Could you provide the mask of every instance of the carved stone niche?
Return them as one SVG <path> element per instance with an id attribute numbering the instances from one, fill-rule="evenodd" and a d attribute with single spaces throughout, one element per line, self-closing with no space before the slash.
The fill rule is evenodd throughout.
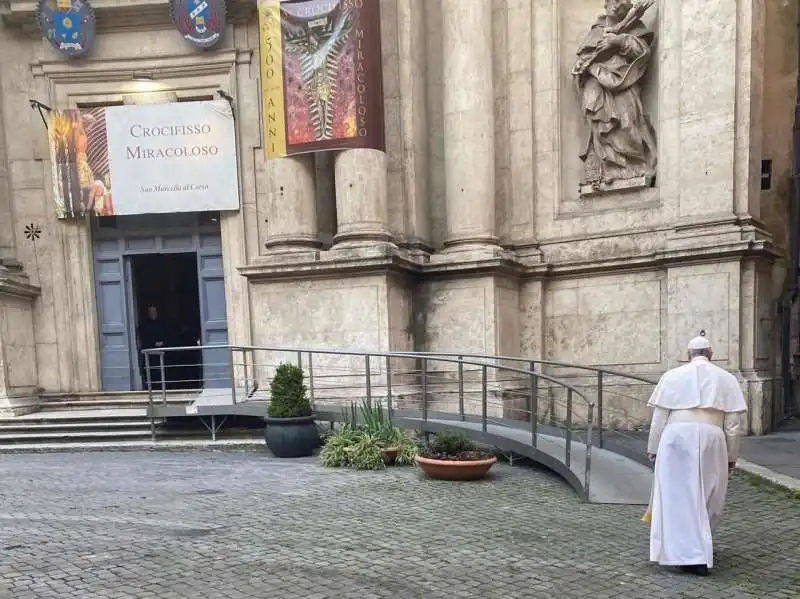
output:
<path id="1" fill-rule="evenodd" d="M 612 192 L 650 187 L 655 183 L 657 155 L 655 132 L 642 104 L 641 82 L 650 64 L 654 34 L 642 21 L 643 16 L 656 0 L 605 0 L 605 11 L 592 26 L 577 51 L 578 58 L 571 72 L 577 86 L 580 104 L 587 126 L 587 133 L 582 145 L 581 158 L 584 163 L 584 177 L 579 186 L 579 194 L 583 197 Z"/>

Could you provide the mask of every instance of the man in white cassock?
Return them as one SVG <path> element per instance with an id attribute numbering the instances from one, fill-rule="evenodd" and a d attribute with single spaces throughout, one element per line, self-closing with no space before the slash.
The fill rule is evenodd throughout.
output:
<path id="1" fill-rule="evenodd" d="M 736 464 L 742 417 L 747 408 L 739 383 L 734 376 L 711 362 L 713 348 L 702 332 L 688 344 L 689 363 L 665 372 L 647 404 L 654 408 L 647 451 L 650 459 L 656 461 L 651 509 L 650 560 L 664 566 L 679 566 L 683 571 L 705 576 L 713 566 L 712 531 L 725 505 L 729 473 Z"/>

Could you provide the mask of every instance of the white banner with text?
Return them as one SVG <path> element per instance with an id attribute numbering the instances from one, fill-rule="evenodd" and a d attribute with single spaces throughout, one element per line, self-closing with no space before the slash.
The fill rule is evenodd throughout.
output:
<path id="1" fill-rule="evenodd" d="M 193 102 L 104 107 L 51 112 L 49 131 L 56 203 L 59 216 L 66 218 L 88 213 L 100 216 L 239 210 L 239 192 L 234 119 L 231 107 L 227 101 Z"/>

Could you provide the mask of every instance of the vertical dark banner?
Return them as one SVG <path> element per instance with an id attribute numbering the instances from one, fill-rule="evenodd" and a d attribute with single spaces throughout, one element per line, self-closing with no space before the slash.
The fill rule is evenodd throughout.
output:
<path id="1" fill-rule="evenodd" d="M 283 156 L 318 151 L 355 148 L 385 149 L 380 28 L 379 0 L 261 0 L 259 13 L 261 36 L 261 68 L 265 151 L 268 159 Z"/>

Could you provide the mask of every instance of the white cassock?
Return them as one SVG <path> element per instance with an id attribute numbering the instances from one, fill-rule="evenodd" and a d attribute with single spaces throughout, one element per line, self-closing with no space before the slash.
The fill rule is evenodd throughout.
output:
<path id="1" fill-rule="evenodd" d="M 662 377 L 648 403 L 654 410 L 647 452 L 656 455 L 650 539 L 650 560 L 665 566 L 713 565 L 712 531 L 724 507 L 728 482 L 728 464 L 736 461 L 742 417 L 747 408 L 739 383 L 734 376 L 703 357 L 696 357 L 690 363 L 666 372 Z"/>

